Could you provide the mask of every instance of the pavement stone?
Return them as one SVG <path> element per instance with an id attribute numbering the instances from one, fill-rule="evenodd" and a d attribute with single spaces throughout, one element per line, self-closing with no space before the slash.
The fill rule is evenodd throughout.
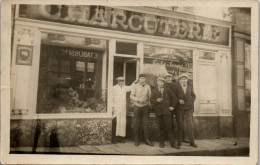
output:
<path id="1" fill-rule="evenodd" d="M 169 142 L 165 142 L 165 148 L 160 148 L 158 142 L 153 142 L 155 146 L 151 147 L 145 144 L 142 141 L 138 147 L 134 146 L 134 141 L 126 141 L 126 143 L 122 143 L 102 145 L 82 145 L 70 147 L 38 147 L 36 150 L 37 153 L 53 153 L 72 154 L 70 153 L 77 154 L 96 154 L 129 155 L 169 155 L 192 156 L 241 156 L 241 155 L 245 156 L 249 155 L 249 138 L 223 138 L 219 139 L 211 139 L 197 140 L 195 141 L 199 148 L 193 148 L 187 143 L 182 143 L 181 149 L 171 148 Z M 32 147 L 18 147 L 10 149 L 11 153 L 28 153 L 32 152 Z"/>

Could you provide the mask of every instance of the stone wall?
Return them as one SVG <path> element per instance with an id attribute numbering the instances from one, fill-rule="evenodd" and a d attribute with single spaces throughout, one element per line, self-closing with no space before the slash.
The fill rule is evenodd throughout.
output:
<path id="1" fill-rule="evenodd" d="M 11 128 L 10 133 L 11 143 L 11 147 L 23 146 L 40 147 L 49 146 L 53 147 L 64 146 L 72 146 L 79 145 L 94 144 L 98 145 L 103 144 L 107 144 L 111 143 L 112 131 L 112 119 L 56 119 L 50 120 L 45 119 L 43 120 L 11 120 Z"/>
<path id="2" fill-rule="evenodd" d="M 223 137 L 233 137 L 233 118 L 231 117 L 224 117 L 226 116 L 220 117 L 202 117 L 198 117 L 198 116 L 193 118 L 194 126 L 194 135 L 195 139 L 213 139 Z M 149 124 L 150 140 L 154 141 L 158 141 L 158 134 L 156 122 L 155 117 L 150 115 L 149 122 Z M 133 139 L 133 129 L 132 116 L 128 116 L 127 119 L 127 136 L 129 139 Z M 143 134 L 141 131 L 141 139 L 143 142 Z M 175 132 L 176 137 L 177 136 L 177 132 Z"/>

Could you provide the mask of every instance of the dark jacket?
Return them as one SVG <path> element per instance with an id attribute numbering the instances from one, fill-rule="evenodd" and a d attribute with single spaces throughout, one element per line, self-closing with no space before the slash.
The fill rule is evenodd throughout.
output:
<path id="1" fill-rule="evenodd" d="M 196 96 L 191 86 L 187 85 L 186 93 L 185 95 L 181 85 L 180 84 L 177 92 L 177 96 L 178 100 L 183 100 L 184 102 L 184 104 L 178 104 L 178 108 L 176 109 L 181 110 L 193 110 L 194 100 L 195 102 Z"/>
<path id="2" fill-rule="evenodd" d="M 161 92 L 159 91 L 158 87 L 155 87 L 152 91 L 151 95 L 151 99 L 150 100 L 152 105 L 155 110 L 155 112 L 156 116 L 165 115 L 171 115 L 171 111 L 167 108 L 171 107 L 175 107 L 176 101 L 177 103 L 177 99 L 176 97 L 169 88 L 165 87 L 163 93 L 163 97 L 162 96 Z M 158 97 L 159 98 L 164 98 L 162 102 L 157 102 Z"/>
<path id="3" fill-rule="evenodd" d="M 165 87 L 169 88 L 175 96 L 173 101 L 175 106 L 174 108 L 177 108 L 178 102 L 178 100 L 176 99 L 178 91 L 178 89 L 180 86 L 180 84 L 175 81 L 171 82 L 173 83 L 165 83 Z"/>

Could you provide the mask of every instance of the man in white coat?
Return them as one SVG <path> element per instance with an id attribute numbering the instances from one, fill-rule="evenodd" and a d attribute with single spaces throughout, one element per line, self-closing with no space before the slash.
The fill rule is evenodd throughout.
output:
<path id="1" fill-rule="evenodd" d="M 124 83 L 124 77 L 119 77 L 117 78 L 116 79 L 117 83 L 114 87 L 113 85 L 113 116 L 114 118 L 112 124 L 112 143 L 121 142 L 125 142 L 126 130 L 126 93 L 131 91 L 132 87 L 134 86 L 136 81 L 131 84 L 133 85 L 129 86 L 125 86 Z"/>

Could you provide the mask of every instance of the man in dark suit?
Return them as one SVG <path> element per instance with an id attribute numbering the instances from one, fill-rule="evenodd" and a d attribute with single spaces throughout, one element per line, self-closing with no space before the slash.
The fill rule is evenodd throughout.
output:
<path id="1" fill-rule="evenodd" d="M 164 76 L 165 80 L 165 87 L 169 88 L 172 92 L 173 92 L 174 96 L 176 96 L 178 89 L 180 85 L 174 78 L 173 80 L 173 76 L 171 74 L 167 74 Z M 175 106 L 174 109 L 176 110 L 172 111 L 172 116 L 171 114 L 172 118 L 173 128 L 176 133 L 177 129 L 176 116 L 177 107 L 178 103 L 178 99 L 175 97 L 175 99 L 172 100 Z"/>
<path id="2" fill-rule="evenodd" d="M 173 100 L 175 99 L 176 101 L 177 97 L 173 95 L 172 91 L 168 88 L 165 87 L 165 80 L 162 78 L 158 78 L 157 81 L 157 87 L 153 89 L 150 100 L 153 107 L 155 109 L 156 119 L 159 135 L 160 147 L 163 148 L 164 146 L 164 138 L 163 134 L 165 129 L 167 132 L 171 147 L 179 149 L 180 148 L 176 143 L 174 137 L 173 129 L 172 128 L 171 111 L 173 111 L 175 106 Z"/>
<path id="3" fill-rule="evenodd" d="M 196 98 L 196 96 L 192 88 L 192 87 L 187 84 L 188 79 L 188 75 L 186 74 L 181 74 L 179 77 L 180 86 L 179 87 L 177 93 L 177 97 L 179 101 L 178 108 L 177 113 L 176 111 L 178 126 L 179 134 L 179 138 L 178 145 L 180 146 L 182 145 L 184 126 L 184 121 L 187 125 L 186 124 L 187 129 L 187 132 L 186 132 L 189 138 L 190 146 L 197 148 L 197 146 L 194 141 L 193 122 L 193 105 Z"/>

